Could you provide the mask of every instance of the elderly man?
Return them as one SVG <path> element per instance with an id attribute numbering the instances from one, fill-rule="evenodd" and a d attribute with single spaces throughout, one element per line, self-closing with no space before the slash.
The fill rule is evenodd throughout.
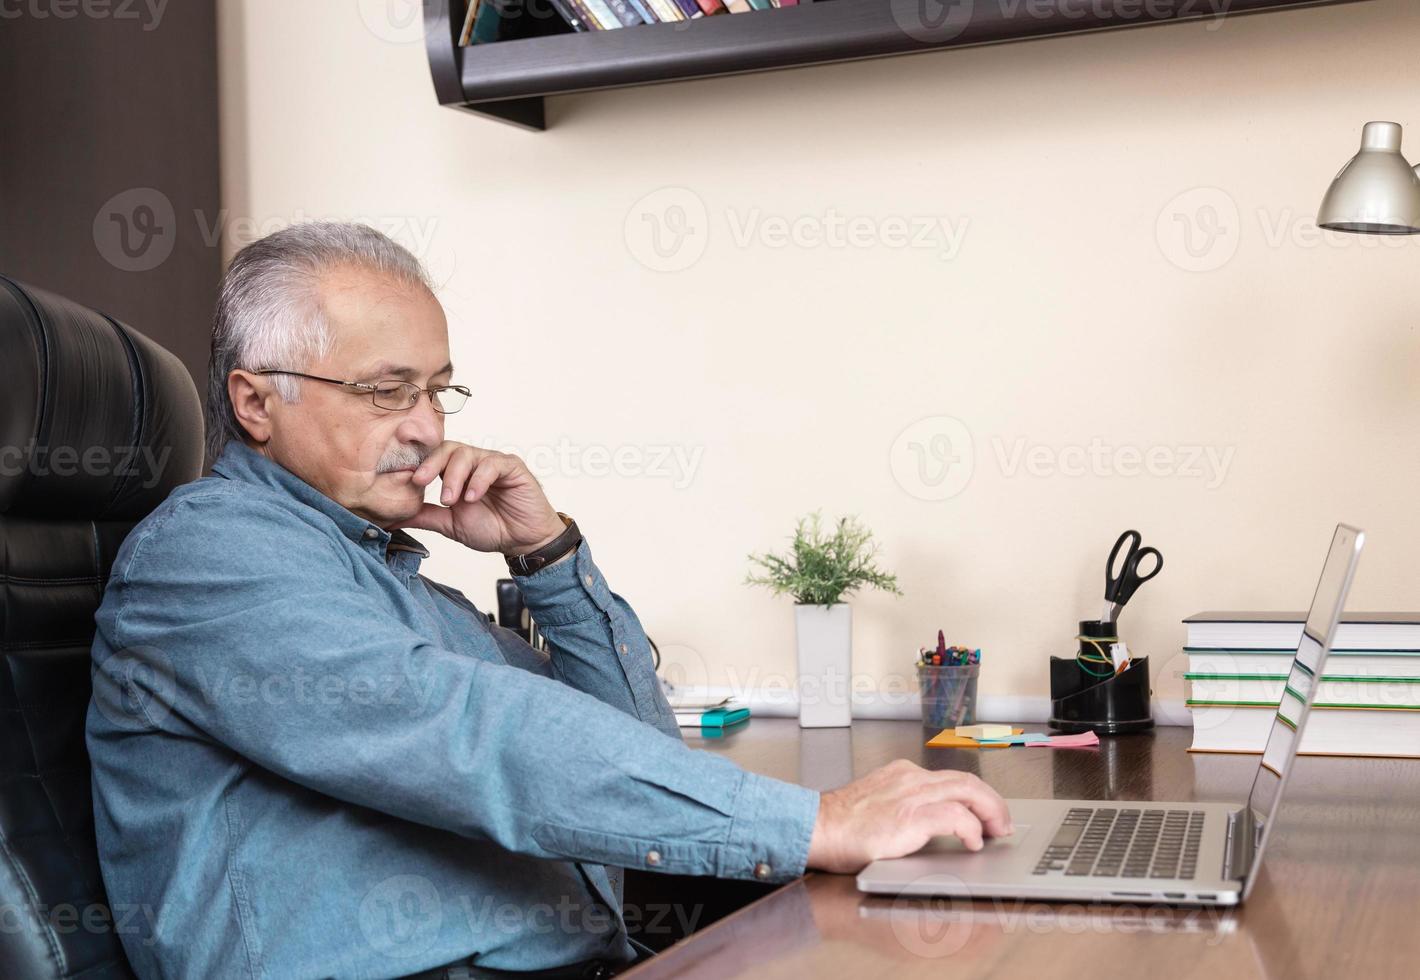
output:
<path id="1" fill-rule="evenodd" d="M 608 587 L 578 526 L 553 508 L 522 460 L 444 439 L 444 416 L 463 407 L 471 391 L 454 383 L 445 318 L 415 257 L 367 227 L 313 222 L 281 231 L 241 250 L 225 277 L 216 313 L 207 412 L 212 474 L 175 490 L 124 542 L 96 619 L 94 699 L 88 719 L 99 852 L 106 884 L 129 958 L 143 977 L 363 977 L 472 975 L 607 976 L 638 957 L 621 911 L 622 868 L 786 882 L 810 867 L 850 873 L 875 858 L 913 852 L 934 835 L 957 835 L 971 847 L 1012 829 L 1001 798 L 973 776 L 896 762 L 827 794 L 745 772 L 724 758 L 686 748 L 654 674 L 648 642 L 635 612 Z M 406 528 L 438 533 L 476 551 L 502 553 L 549 645 L 545 654 L 489 623 L 462 593 L 418 574 L 425 551 Z M 423 499 L 437 478 L 440 503 Z"/>

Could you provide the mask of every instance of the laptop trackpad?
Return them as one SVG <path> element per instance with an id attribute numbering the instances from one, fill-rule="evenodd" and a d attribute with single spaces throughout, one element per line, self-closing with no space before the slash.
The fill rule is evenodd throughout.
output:
<path id="1" fill-rule="evenodd" d="M 973 852 L 968 850 L 958 838 L 951 836 L 934 837 L 918 854 L 952 853 L 983 854 L 1016 847 L 1028 836 L 1031 825 L 1017 823 L 1013 835 L 1002 837 L 985 837 L 981 851 Z"/>

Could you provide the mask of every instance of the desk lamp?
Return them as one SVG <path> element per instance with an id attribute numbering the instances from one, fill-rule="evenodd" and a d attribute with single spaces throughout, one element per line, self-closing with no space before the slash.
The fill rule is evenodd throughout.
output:
<path id="1" fill-rule="evenodd" d="M 1360 151 L 1340 172 L 1329 187 L 1318 214 L 1317 223 L 1322 229 L 1361 234 L 1388 235 L 1420 234 L 1420 170 L 1414 169 L 1401 153 L 1402 128 L 1397 122 L 1368 122 L 1364 127 Z"/>

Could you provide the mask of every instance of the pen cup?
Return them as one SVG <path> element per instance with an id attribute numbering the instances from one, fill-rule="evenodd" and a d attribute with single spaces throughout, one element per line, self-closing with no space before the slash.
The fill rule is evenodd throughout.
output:
<path id="1" fill-rule="evenodd" d="M 919 664 L 917 666 L 923 728 L 934 733 L 961 725 L 973 724 L 975 720 L 977 689 L 980 665 L 974 664 L 956 666 Z"/>

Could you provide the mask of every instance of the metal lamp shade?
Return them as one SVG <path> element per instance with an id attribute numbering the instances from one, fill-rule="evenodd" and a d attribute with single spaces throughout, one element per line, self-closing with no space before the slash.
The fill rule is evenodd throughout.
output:
<path id="1" fill-rule="evenodd" d="M 1364 234 L 1391 235 L 1420 234 L 1420 177 L 1401 153 L 1402 127 L 1394 122 L 1370 122 L 1364 128 L 1360 152 L 1344 167 L 1331 184 L 1322 203 L 1316 223 L 1323 229 Z"/>

